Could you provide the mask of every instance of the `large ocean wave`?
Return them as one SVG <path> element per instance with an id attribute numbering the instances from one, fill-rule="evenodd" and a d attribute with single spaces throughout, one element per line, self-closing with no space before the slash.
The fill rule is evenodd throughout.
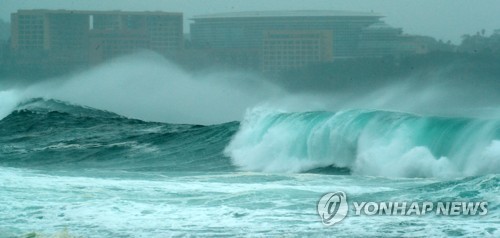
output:
<path id="1" fill-rule="evenodd" d="M 244 170 L 272 172 L 301 172 L 323 167 L 349 168 L 353 174 L 377 176 L 400 177 L 440 177 L 480 175 L 500 172 L 500 121 L 462 118 L 424 117 L 405 113 L 371 110 L 348 110 L 335 113 L 325 112 L 286 113 L 263 109 L 254 109 L 249 111 L 238 132 L 225 150 L 225 154 L 231 157 L 234 164 Z"/>
<path id="2" fill-rule="evenodd" d="M 0 121 L 0 164 L 18 167 L 103 168 L 148 171 L 253 171 L 277 173 L 320 172 L 389 177 L 459 177 L 500 173 L 500 120 L 461 118 L 427 117 L 405 113 L 374 110 L 347 110 L 334 113 L 321 111 L 313 112 L 289 113 L 261 108 L 250 109 L 242 122 L 232 122 L 209 126 L 157 123 L 127 118 L 114 113 L 59 101 L 36 98 L 22 102 L 7 116 Z"/>
<path id="3" fill-rule="evenodd" d="M 127 118 L 111 112 L 76 105 L 56 100 L 36 98 L 22 102 L 16 107 L 14 111 L 0 121 L 0 164 L 9 166 L 22 167 L 50 168 L 55 167 L 67 169 L 76 168 L 97 168 L 151 171 L 226 171 L 235 169 L 228 160 L 221 152 L 239 126 L 237 122 L 227 123 L 211 126 L 172 124 L 145 121 Z"/>

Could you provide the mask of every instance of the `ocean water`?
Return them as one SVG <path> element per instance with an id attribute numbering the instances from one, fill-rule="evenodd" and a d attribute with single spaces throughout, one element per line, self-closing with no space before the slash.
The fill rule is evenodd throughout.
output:
<path id="1" fill-rule="evenodd" d="M 440 237 L 447 236 L 480 237 L 500 237 L 500 120 L 461 118 L 427 117 L 405 113 L 370 110 L 348 110 L 336 112 L 313 112 L 289 113 L 261 108 L 249 109 L 243 121 L 206 126 L 158 123 L 126 118 L 114 113 L 54 100 L 35 98 L 19 104 L 0 121 L 0 237 L 165 237 L 176 236 L 213 237 L 236 236 L 277 237 Z M 441 201 L 488 201 L 488 214 L 481 216 L 441 216 L 433 214 L 422 216 L 355 216 L 351 207 L 347 218 L 332 227 L 323 225 L 315 207 L 323 193 L 345 191 L 350 202 L 377 201 Z"/>

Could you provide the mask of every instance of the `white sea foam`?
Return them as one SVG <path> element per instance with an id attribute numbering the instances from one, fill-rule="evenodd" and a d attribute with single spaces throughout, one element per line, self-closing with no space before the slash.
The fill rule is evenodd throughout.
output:
<path id="1" fill-rule="evenodd" d="M 463 128 L 456 132 L 450 133 L 458 128 L 441 127 L 440 121 L 434 122 L 432 118 L 420 118 L 406 114 L 374 111 L 348 111 L 335 114 L 322 112 L 300 113 L 288 113 L 274 112 L 260 109 L 249 110 L 239 130 L 225 150 L 225 154 L 232 158 L 233 163 L 243 170 L 273 172 L 301 172 L 316 168 L 328 166 L 345 167 L 349 168 L 353 174 L 392 177 L 452 177 L 500 173 L 500 142 L 495 139 L 495 129 L 500 127 L 498 122 L 472 121 L 466 124 L 460 124 Z M 447 151 L 445 155 L 436 156 L 435 152 Z M 432 127 L 428 127 L 430 123 L 437 123 Z M 433 130 L 441 130 L 434 135 Z M 457 123 L 450 119 L 449 124 Z M 439 138 L 448 136 L 451 138 Z"/>
<path id="2" fill-rule="evenodd" d="M 422 191 L 437 182 L 432 179 L 390 179 L 352 176 L 329 176 L 318 174 L 297 174 L 283 175 L 256 173 L 242 173 L 200 174 L 176 176 L 122 172 L 68 171 L 41 171 L 0 167 L 0 216 L 2 220 L 0 234 L 9 237 L 17 237 L 26 234 L 56 234 L 63 230 L 76 237 L 154 237 L 177 236 L 245 236 L 249 234 L 258 234 L 264 236 L 281 236 L 285 234 L 300 237 L 308 236 L 321 237 L 334 233 L 352 237 L 362 236 L 401 235 L 403 231 L 419 236 L 429 235 L 443 236 L 457 232 L 469 237 L 498 236 L 494 221 L 499 219 L 495 208 L 491 207 L 491 213 L 481 219 L 467 219 L 463 217 L 444 217 L 438 218 L 431 216 L 419 217 L 397 216 L 393 217 L 381 216 L 349 216 L 341 223 L 328 229 L 324 228 L 314 208 L 322 194 L 333 191 L 344 191 L 352 199 L 380 199 L 387 195 L 394 199 L 435 199 L 434 195 Z M 466 182 L 462 188 L 472 188 L 497 177 L 490 176 Z M 490 203 L 498 202 L 497 190 L 481 189 Z M 453 196 L 463 191 L 446 191 L 445 197 Z M 420 187 L 416 190 L 407 189 L 412 187 Z"/>

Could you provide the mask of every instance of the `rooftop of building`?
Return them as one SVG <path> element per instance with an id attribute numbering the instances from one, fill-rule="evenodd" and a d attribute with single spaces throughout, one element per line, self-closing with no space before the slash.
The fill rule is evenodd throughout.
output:
<path id="1" fill-rule="evenodd" d="M 372 23 L 369 27 L 368 25 L 368 29 L 393 29 L 395 28 L 391 26 L 384 22 L 378 22 L 373 24 Z"/>
<path id="2" fill-rule="evenodd" d="M 104 14 L 127 15 L 182 15 L 182 12 L 174 12 L 152 11 L 129 11 L 113 10 L 105 11 L 83 10 L 76 10 L 56 9 L 58 10 L 52 9 L 24 9 L 19 11 L 18 9 L 17 14 L 71 14 L 84 14 L 89 15 Z"/>
<path id="3" fill-rule="evenodd" d="M 297 10 L 295 11 L 256 11 L 238 12 L 222 13 L 212 14 L 198 15 L 193 17 L 192 20 L 205 19 L 232 18 L 258 18 L 281 17 L 371 17 L 380 18 L 384 16 L 378 13 L 370 12 L 364 12 L 344 11 L 322 10 Z"/>

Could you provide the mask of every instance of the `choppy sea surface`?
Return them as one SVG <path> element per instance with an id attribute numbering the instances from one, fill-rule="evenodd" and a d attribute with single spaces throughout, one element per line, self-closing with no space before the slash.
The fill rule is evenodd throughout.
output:
<path id="1" fill-rule="evenodd" d="M 0 120 L 0 237 L 55 237 L 60 236 L 83 237 L 255 236 L 288 237 L 434 237 L 453 236 L 476 237 L 500 237 L 500 120 L 461 118 L 427 117 L 403 113 L 371 110 L 349 110 L 337 112 L 318 112 L 286 113 L 259 108 L 249 111 L 243 121 L 207 126 L 158 123 L 131 119 L 109 112 L 49 99 L 31 99 L 20 104 L 7 116 Z M 488 214 L 480 216 L 441 216 L 433 214 L 422 216 L 356 216 L 351 207 L 347 218 L 331 227 L 323 225 L 316 209 L 318 201 L 323 194 L 336 191 L 346 192 L 349 202 L 378 201 L 456 201 L 467 202 L 488 201 Z"/>

